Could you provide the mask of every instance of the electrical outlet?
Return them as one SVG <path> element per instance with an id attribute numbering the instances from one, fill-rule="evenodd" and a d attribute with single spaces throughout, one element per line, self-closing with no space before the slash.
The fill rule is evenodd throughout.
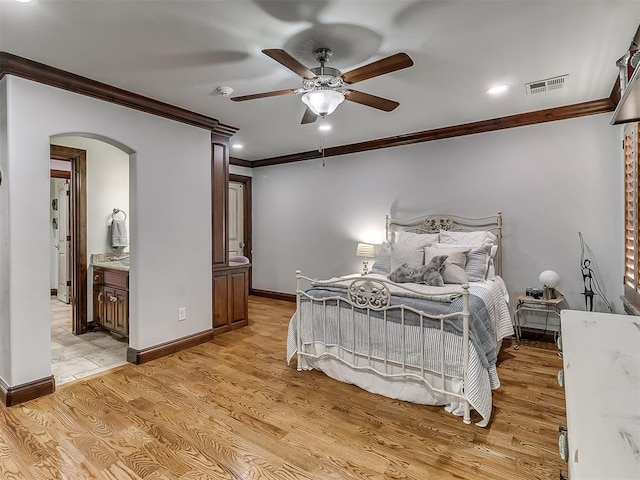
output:
<path id="1" fill-rule="evenodd" d="M 186 307 L 180 307 L 178 310 L 178 319 L 179 321 L 183 321 L 186 320 Z"/>

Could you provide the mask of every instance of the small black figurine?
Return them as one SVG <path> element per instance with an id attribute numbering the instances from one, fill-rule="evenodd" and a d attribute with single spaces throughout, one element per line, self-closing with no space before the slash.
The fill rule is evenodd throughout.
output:
<path id="1" fill-rule="evenodd" d="M 584 292 L 582 293 L 585 297 L 585 308 L 589 311 L 593 311 L 593 298 L 595 294 L 592 289 L 593 271 L 590 267 L 590 263 L 591 263 L 589 259 L 584 259 L 583 264 L 582 273 L 584 285 Z"/>

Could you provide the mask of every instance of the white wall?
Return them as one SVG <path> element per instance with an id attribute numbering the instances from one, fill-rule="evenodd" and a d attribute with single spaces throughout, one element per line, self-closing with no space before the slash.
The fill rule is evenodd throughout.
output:
<path id="1" fill-rule="evenodd" d="M 142 349 L 211 328 L 211 290 L 210 131 L 183 124 L 12 76 L 6 76 L 0 83 L 0 166 L 4 177 L 0 192 L 0 335 L 2 346 L 0 357 L 0 378 L 8 387 L 51 376 L 50 353 L 49 283 L 49 137 L 65 134 L 86 133 L 111 139 L 130 150 L 130 204 L 129 208 L 131 248 L 130 303 L 130 347 Z M 187 321 L 178 322 L 178 307 L 187 307 Z"/>
<path id="2" fill-rule="evenodd" d="M 238 166 L 234 165 L 230 165 L 229 168 L 229 173 L 234 174 L 250 177 L 253 175 L 253 169 L 251 168 Z"/>
<path id="3" fill-rule="evenodd" d="M 623 226 L 621 136 L 620 128 L 608 125 L 610 114 L 594 116 L 338 157 L 328 157 L 324 168 L 319 160 L 254 169 L 253 176 L 253 288 L 290 293 L 295 291 L 295 269 L 309 276 L 323 278 L 361 270 L 361 260 L 355 257 L 356 241 L 382 241 L 385 214 L 404 219 L 428 212 L 452 213 L 472 217 L 504 212 L 504 278 L 511 292 L 521 291 L 530 286 L 539 287 L 538 274 L 545 269 L 557 270 L 561 278 L 560 291 L 566 295 L 570 308 L 583 308 L 578 230 L 592 249 L 609 300 L 621 311 L 623 263 Z"/>

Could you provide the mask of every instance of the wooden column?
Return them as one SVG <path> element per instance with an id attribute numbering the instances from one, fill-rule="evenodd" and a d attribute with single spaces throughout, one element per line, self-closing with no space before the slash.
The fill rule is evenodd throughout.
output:
<path id="1" fill-rule="evenodd" d="M 228 263 L 227 233 L 228 225 L 228 200 L 229 138 L 212 132 L 211 188 L 212 190 L 211 196 L 212 206 L 212 267 L 215 268 L 225 267 Z"/>

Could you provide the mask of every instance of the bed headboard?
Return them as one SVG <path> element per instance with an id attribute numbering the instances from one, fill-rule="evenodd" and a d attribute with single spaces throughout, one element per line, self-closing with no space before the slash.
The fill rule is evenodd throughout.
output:
<path id="1" fill-rule="evenodd" d="M 437 233 L 441 230 L 452 231 L 475 231 L 484 230 L 489 231 L 498 236 L 495 243 L 498 247 L 494 263 L 497 275 L 502 275 L 502 212 L 496 214 L 491 216 L 478 218 L 470 218 L 449 214 L 427 214 L 405 220 L 391 218 L 388 214 L 386 217 L 386 236 L 387 242 L 392 242 L 394 232 L 399 230 L 417 233 Z"/>

